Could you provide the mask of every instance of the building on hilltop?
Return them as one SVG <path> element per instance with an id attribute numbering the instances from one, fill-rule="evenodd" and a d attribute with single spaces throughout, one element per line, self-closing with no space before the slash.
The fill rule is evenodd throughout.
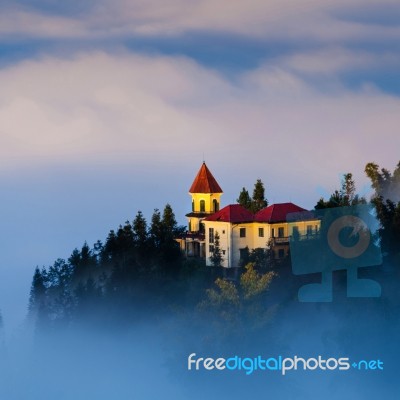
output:
<path id="1" fill-rule="evenodd" d="M 289 237 L 296 233 L 300 235 L 310 235 L 319 231 L 319 220 L 315 219 L 307 210 L 292 203 L 283 203 L 271 205 L 254 214 L 238 204 L 231 204 L 220 209 L 220 198 L 223 192 L 220 186 L 204 162 L 201 167 L 189 190 L 192 201 L 192 211 L 186 215 L 188 222 L 188 230 L 185 236 L 178 240 L 182 249 L 188 257 L 199 257 L 206 260 L 206 265 L 212 266 L 211 257 L 214 251 L 215 239 L 218 232 L 219 244 L 222 257 L 222 266 L 228 268 L 240 266 L 240 262 L 248 250 L 259 248 L 265 249 L 270 244 L 275 258 L 282 259 L 288 255 L 289 247 Z M 287 216 L 293 213 L 306 213 L 307 217 L 295 222 L 289 222 Z"/>

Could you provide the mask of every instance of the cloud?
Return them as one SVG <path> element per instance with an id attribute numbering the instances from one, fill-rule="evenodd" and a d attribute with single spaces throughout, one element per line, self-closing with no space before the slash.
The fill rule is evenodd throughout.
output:
<path id="1" fill-rule="evenodd" d="M 335 47 L 326 47 L 322 49 L 311 51 L 307 51 L 300 53 L 294 53 L 288 56 L 282 58 L 279 62 L 289 69 L 298 73 L 303 73 L 309 75 L 317 74 L 328 75 L 330 76 L 345 72 L 360 71 L 364 71 L 373 69 L 393 67 L 399 67 L 400 63 L 400 56 L 396 53 L 384 52 L 378 55 L 366 50 L 352 50 L 337 46 Z"/>
<path id="2" fill-rule="evenodd" d="M 202 69 L 187 59 L 148 58 L 128 55 L 112 56 L 102 53 L 93 53 L 70 59 L 45 58 L 39 61 L 29 61 L 0 71 L 1 92 L 0 97 L 0 134 L 2 145 L 0 150 L 4 165 L 8 163 L 18 165 L 22 164 L 93 158 L 110 155 L 114 158 L 131 155 L 138 160 L 147 158 L 149 154 L 165 151 L 170 143 L 184 143 L 191 134 L 198 136 L 198 145 L 205 145 L 204 132 L 209 131 L 207 121 L 200 121 L 184 109 L 191 104 L 205 102 L 214 91 L 216 100 L 220 93 L 229 93 L 228 84 L 214 73 Z"/>
<path id="3" fill-rule="evenodd" d="M 395 166 L 400 139 L 393 129 L 400 123 L 400 100 L 367 85 L 355 92 L 338 85 L 331 91 L 321 91 L 295 72 L 292 63 L 289 69 L 285 63 L 267 64 L 237 76 L 233 80 L 182 57 L 141 56 L 127 53 L 112 54 L 93 52 L 66 58 L 49 57 L 33 61 L 28 61 L 0 70 L 0 154 L 3 171 L 24 166 L 49 165 L 56 163 L 126 162 L 147 163 L 152 160 L 160 166 L 172 156 L 178 164 L 185 165 L 204 152 L 221 164 L 234 165 L 238 162 L 246 166 L 243 171 L 269 170 L 265 173 L 275 185 L 282 185 L 280 177 L 285 176 L 297 186 L 300 177 L 314 186 L 321 182 L 336 182 L 338 170 L 361 172 L 366 161 L 374 161 Z"/>
<path id="4" fill-rule="evenodd" d="M 27 36 L 41 38 L 104 38 L 134 36 L 174 36 L 192 32 L 209 32 L 239 35 L 266 40 L 286 40 L 297 41 L 306 39 L 321 43 L 370 39 L 379 40 L 397 40 L 400 36 L 400 27 L 392 24 L 388 25 L 369 23 L 368 17 L 361 21 L 351 17 L 347 18 L 346 9 L 354 15 L 354 9 L 370 10 L 372 21 L 375 9 L 382 14 L 382 10 L 388 9 L 388 21 L 398 5 L 394 0 L 358 0 L 338 1 L 330 0 L 322 2 L 307 0 L 273 0 L 267 1 L 257 0 L 237 1 L 228 3 L 224 0 L 172 0 L 161 3 L 157 0 L 118 0 L 114 1 L 104 0 L 99 2 L 94 2 L 83 9 L 76 4 L 76 15 L 70 9 L 67 14 L 62 7 L 59 12 L 44 2 L 42 8 L 38 4 L 34 7 L 12 5 L 3 8 L 0 18 L 0 32 L 4 35 Z M 49 7 L 53 12 L 48 12 Z"/>
<path id="5" fill-rule="evenodd" d="M 77 19 L 60 16 L 51 15 L 51 16 L 38 12 L 21 9 L 12 9 L 1 12 L 0 17 L 0 34 L 3 38 L 3 40 L 7 38 L 11 39 L 20 38 L 56 38 L 61 39 L 81 38 L 89 35 L 89 33 L 85 28 L 83 23 Z"/>

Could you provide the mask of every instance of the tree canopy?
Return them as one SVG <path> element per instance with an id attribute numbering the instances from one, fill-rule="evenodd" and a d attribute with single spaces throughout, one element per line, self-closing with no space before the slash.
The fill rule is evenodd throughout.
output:
<path id="1" fill-rule="evenodd" d="M 257 179 L 256 183 L 254 185 L 253 193 L 251 199 L 248 191 L 244 186 L 242 189 L 236 202 L 241 205 L 248 210 L 255 213 L 268 206 L 268 201 L 265 196 L 265 188 L 263 183 L 261 179 Z"/>

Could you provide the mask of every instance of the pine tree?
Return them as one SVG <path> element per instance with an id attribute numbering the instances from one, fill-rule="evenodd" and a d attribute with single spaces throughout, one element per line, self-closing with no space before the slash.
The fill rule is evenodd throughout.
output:
<path id="1" fill-rule="evenodd" d="M 214 267 L 221 267 L 222 265 L 223 259 L 222 252 L 220 246 L 220 237 L 218 231 L 215 234 L 214 239 L 214 243 L 213 250 L 211 254 L 210 259 L 211 262 Z"/>
<path id="2" fill-rule="evenodd" d="M 175 215 L 170 204 L 166 204 L 166 205 L 163 212 L 162 223 L 164 231 L 164 234 L 169 238 L 173 238 L 177 229 L 177 222 L 175 216 Z"/>
<path id="3" fill-rule="evenodd" d="M 33 278 L 30 292 L 29 305 L 29 313 L 36 311 L 40 309 L 44 302 L 46 291 L 45 280 L 41 272 L 36 266 Z"/>
<path id="4" fill-rule="evenodd" d="M 341 194 L 343 199 L 343 203 L 346 207 L 347 206 L 353 205 L 353 203 L 356 197 L 356 192 L 355 194 L 356 189 L 355 182 L 352 177 L 352 173 L 346 173 L 348 174 L 344 174 L 342 181 L 342 185 Z"/>
<path id="5" fill-rule="evenodd" d="M 256 183 L 255 183 L 253 192 L 251 209 L 253 213 L 255 213 L 268 206 L 268 202 L 266 198 L 265 197 L 265 190 L 264 185 L 261 179 L 257 179 Z"/>
<path id="6" fill-rule="evenodd" d="M 100 256 L 101 262 L 103 264 L 114 259 L 117 253 L 117 242 L 116 235 L 114 230 L 111 230 L 107 238 L 104 246 Z"/>
<path id="7" fill-rule="evenodd" d="M 152 216 L 150 229 L 149 231 L 150 235 L 151 245 L 155 248 L 159 249 L 163 240 L 163 224 L 161 220 L 161 215 L 159 210 L 155 209 Z"/>
<path id="8" fill-rule="evenodd" d="M 147 224 L 145 219 L 141 211 L 138 211 L 138 212 L 133 222 L 133 238 L 135 243 L 137 247 L 142 248 L 146 245 L 147 239 Z"/>
<path id="9" fill-rule="evenodd" d="M 252 202 L 249 193 L 246 189 L 247 188 L 243 187 L 242 190 L 239 195 L 238 199 L 236 200 L 238 204 L 239 204 L 248 210 L 251 211 L 252 207 Z"/>
<path id="10" fill-rule="evenodd" d="M 365 204 L 366 202 L 365 198 L 359 197 L 356 193 L 356 187 L 351 173 L 343 174 L 341 188 L 340 190 L 335 190 L 331 195 L 327 202 L 323 197 L 319 200 L 314 209 L 321 209 L 330 208 L 351 206 L 359 204 Z"/>
<path id="11" fill-rule="evenodd" d="M 117 232 L 116 242 L 119 254 L 124 256 L 125 257 L 126 257 L 128 253 L 133 251 L 135 244 L 134 233 L 132 227 L 132 226 L 129 221 L 126 221 L 123 227 L 121 225 L 119 228 Z"/>
<path id="12" fill-rule="evenodd" d="M 171 272 L 178 272 L 180 264 L 178 262 L 181 256 L 179 246 L 175 239 L 178 233 L 178 227 L 175 215 L 170 204 L 166 204 L 163 212 L 162 221 L 161 220 L 163 235 L 161 249 L 162 253 L 161 257 L 164 263 L 168 264 Z"/>

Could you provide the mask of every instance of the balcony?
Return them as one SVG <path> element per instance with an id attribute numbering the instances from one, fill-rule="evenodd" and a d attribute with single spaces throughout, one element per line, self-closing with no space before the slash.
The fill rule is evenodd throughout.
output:
<path id="1" fill-rule="evenodd" d="M 184 239 L 187 241 L 193 241 L 204 242 L 205 240 L 205 235 L 204 233 L 196 232 L 187 232 L 183 235 L 182 239 Z"/>
<path id="2" fill-rule="evenodd" d="M 289 237 L 275 237 L 270 239 L 272 239 L 272 246 L 279 245 L 289 244 Z"/>

